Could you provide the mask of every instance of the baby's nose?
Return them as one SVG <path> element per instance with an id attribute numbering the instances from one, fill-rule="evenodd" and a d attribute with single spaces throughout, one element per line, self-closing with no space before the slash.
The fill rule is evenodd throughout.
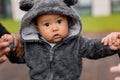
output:
<path id="1" fill-rule="evenodd" d="M 58 29 L 57 23 L 56 25 L 55 23 L 52 27 L 52 31 L 57 31 Z"/>

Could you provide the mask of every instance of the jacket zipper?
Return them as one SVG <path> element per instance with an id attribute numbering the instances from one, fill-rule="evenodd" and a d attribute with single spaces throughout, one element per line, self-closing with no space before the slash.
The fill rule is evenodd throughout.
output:
<path id="1" fill-rule="evenodd" d="M 53 58 L 54 52 L 52 48 L 50 50 L 50 60 L 49 58 L 50 64 L 50 71 L 48 80 L 53 80 L 53 76 L 52 67 Z"/>

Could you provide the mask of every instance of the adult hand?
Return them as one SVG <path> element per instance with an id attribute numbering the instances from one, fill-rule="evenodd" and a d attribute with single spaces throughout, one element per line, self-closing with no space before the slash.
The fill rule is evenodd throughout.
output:
<path id="1" fill-rule="evenodd" d="M 11 44 L 11 42 L 14 42 L 14 44 L 13 48 L 11 48 L 16 54 L 16 57 L 20 57 L 19 58 L 23 56 L 24 52 L 23 44 L 21 43 L 19 35 L 11 34 L 6 34 L 2 36 L 1 39 L 1 44 L 7 42 L 8 44 Z M 5 47 L 2 46 L 4 45 L 0 46 L 4 48 L 1 49 L 1 54 L 5 54 L 10 52 L 10 45 L 9 46 L 7 45 L 5 46 L 4 44 Z M 6 51 L 4 50 L 7 49 Z M 8 51 L 8 49 L 9 49 L 9 50 Z M 8 53 L 8 55 L 9 55 L 9 54 Z"/>
<path id="2" fill-rule="evenodd" d="M 7 59 L 8 58 L 4 55 L 0 57 L 0 64 L 6 61 Z"/>
<path id="3" fill-rule="evenodd" d="M 3 42 L 0 38 L 0 64 L 6 61 L 7 59 L 6 55 L 9 51 L 10 53 L 10 49 L 9 46 L 8 48 L 9 44 L 8 42 Z"/>
<path id="4" fill-rule="evenodd" d="M 120 64 L 116 65 L 118 66 L 114 66 L 110 68 L 110 71 L 114 73 L 120 73 Z M 116 77 L 115 76 L 115 80 L 120 80 L 120 76 Z"/>

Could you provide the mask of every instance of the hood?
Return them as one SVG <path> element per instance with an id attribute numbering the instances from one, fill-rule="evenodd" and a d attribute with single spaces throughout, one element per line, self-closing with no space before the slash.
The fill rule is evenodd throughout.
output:
<path id="1" fill-rule="evenodd" d="M 79 34 L 81 32 L 82 26 L 79 14 L 76 11 L 71 5 L 75 5 L 72 3 L 76 3 L 76 0 L 72 0 L 70 1 L 74 1 L 70 3 L 69 0 L 51 0 L 53 1 L 49 0 L 36 0 L 33 5 L 27 12 L 23 17 L 21 22 L 20 33 L 22 39 L 25 40 L 39 40 L 39 34 L 38 36 L 39 32 L 36 29 L 36 25 L 34 19 L 38 16 L 45 14 L 57 14 L 64 15 L 71 18 L 68 19 L 69 28 L 69 32 L 68 37 L 74 36 Z M 20 3 L 21 5 L 24 3 Z M 23 7 L 22 9 L 24 9 Z"/>

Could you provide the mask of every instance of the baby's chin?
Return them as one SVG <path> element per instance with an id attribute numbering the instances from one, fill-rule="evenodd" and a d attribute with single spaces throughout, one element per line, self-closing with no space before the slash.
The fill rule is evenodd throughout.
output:
<path id="1" fill-rule="evenodd" d="M 56 38 L 50 41 L 47 42 L 54 43 L 58 43 L 64 39 L 61 38 Z"/>

